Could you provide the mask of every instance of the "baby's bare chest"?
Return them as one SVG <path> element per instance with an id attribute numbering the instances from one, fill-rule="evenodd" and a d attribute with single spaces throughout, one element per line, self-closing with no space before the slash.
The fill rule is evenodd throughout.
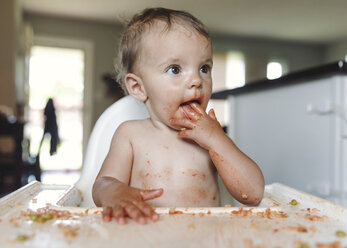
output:
<path id="1" fill-rule="evenodd" d="M 131 176 L 130 185 L 137 188 L 146 189 L 152 189 L 161 188 L 165 191 L 160 198 L 154 199 L 151 203 L 157 206 L 217 206 L 219 203 L 219 197 L 216 178 L 216 171 L 210 160 L 208 152 L 197 146 L 189 144 L 173 144 L 151 145 L 149 144 L 145 147 L 140 148 L 134 156 L 133 166 Z"/>
<path id="2" fill-rule="evenodd" d="M 164 177 L 168 178 L 173 176 L 184 175 L 191 173 L 195 176 L 203 176 L 211 170 L 211 161 L 207 151 L 194 144 L 181 142 L 161 143 L 153 143 L 149 141 L 146 145 L 137 146 L 139 147 L 134 146 L 134 150 L 133 171 L 139 173 L 143 177 L 149 176 Z"/>
<path id="3" fill-rule="evenodd" d="M 142 188 L 147 186 L 166 185 L 179 185 L 194 184 L 212 180 L 215 174 L 215 170 L 211 162 L 208 152 L 194 143 L 181 141 L 172 142 L 164 142 L 157 140 L 149 140 L 145 143 L 133 144 L 134 157 L 131 180 L 133 184 L 136 184 Z M 134 181 L 141 182 L 142 186 Z"/>

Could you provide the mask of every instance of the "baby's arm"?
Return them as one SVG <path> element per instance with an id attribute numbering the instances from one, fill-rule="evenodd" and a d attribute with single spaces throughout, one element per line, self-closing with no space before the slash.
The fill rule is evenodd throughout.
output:
<path id="1" fill-rule="evenodd" d="M 104 221 L 111 221 L 112 217 L 120 224 L 125 224 L 127 216 L 142 224 L 146 223 L 146 217 L 150 217 L 155 222 L 159 217 L 145 201 L 159 197 L 163 193 L 162 189 L 154 190 L 142 190 L 128 186 L 130 180 L 133 157 L 133 153 L 132 146 L 129 139 L 131 129 L 122 123 L 118 128 L 112 140 L 109 152 L 95 181 L 93 187 L 93 198 L 96 205 L 103 207 L 103 217 Z"/>
<path id="2" fill-rule="evenodd" d="M 170 120 L 171 124 L 174 125 L 184 127 L 178 134 L 180 137 L 185 138 L 192 139 L 202 147 L 209 151 L 210 156 L 224 183 L 230 194 L 238 201 L 245 204 L 258 204 L 262 199 L 264 191 L 264 178 L 260 169 L 257 164 L 241 151 L 237 147 L 229 137 L 224 132 L 216 118 L 213 110 L 210 110 L 208 114 L 202 109 L 200 105 L 196 103 L 193 103 L 188 106 L 183 106 L 183 109 L 189 118 L 177 119 Z"/>

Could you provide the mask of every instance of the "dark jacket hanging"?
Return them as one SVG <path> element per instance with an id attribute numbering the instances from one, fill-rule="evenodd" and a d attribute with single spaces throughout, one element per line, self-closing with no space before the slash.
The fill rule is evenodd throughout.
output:
<path id="1" fill-rule="evenodd" d="M 51 139 L 50 142 L 50 155 L 56 154 L 57 146 L 59 143 L 58 127 L 56 117 L 55 109 L 52 98 L 49 98 L 45 107 L 44 112 L 45 119 L 44 134 L 50 134 Z"/>

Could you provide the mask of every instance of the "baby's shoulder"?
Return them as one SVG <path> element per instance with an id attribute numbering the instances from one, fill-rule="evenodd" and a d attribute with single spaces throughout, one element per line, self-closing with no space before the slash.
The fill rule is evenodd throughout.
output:
<path id="1" fill-rule="evenodd" d="M 126 121 L 120 124 L 116 131 L 118 133 L 134 133 L 141 132 L 146 129 L 147 123 L 148 123 L 148 119 L 143 119 L 145 120 L 132 120 Z"/>

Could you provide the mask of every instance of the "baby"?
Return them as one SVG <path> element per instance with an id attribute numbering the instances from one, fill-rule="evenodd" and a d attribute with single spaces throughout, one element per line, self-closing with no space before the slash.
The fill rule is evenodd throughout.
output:
<path id="1" fill-rule="evenodd" d="M 108 222 L 113 218 L 120 224 L 126 224 L 126 216 L 141 224 L 146 224 L 146 217 L 156 221 L 159 217 L 151 207 L 216 207 L 220 205 L 220 198 L 217 183 L 217 171 L 232 197 L 245 204 L 256 204 L 261 201 L 264 190 L 264 178 L 257 164 L 238 149 L 233 142 L 223 131 L 212 109 L 205 113 L 212 89 L 212 81 L 211 72 L 213 64 L 211 39 L 205 26 L 189 13 L 161 8 L 150 8 L 134 16 L 127 26 L 123 35 L 120 48 L 122 66 L 121 79 L 128 93 L 138 100 L 144 103 L 150 115 L 149 119 L 123 122 L 116 130 L 107 156 L 93 186 L 93 198 L 96 205 L 103 207 L 103 219 Z"/>

